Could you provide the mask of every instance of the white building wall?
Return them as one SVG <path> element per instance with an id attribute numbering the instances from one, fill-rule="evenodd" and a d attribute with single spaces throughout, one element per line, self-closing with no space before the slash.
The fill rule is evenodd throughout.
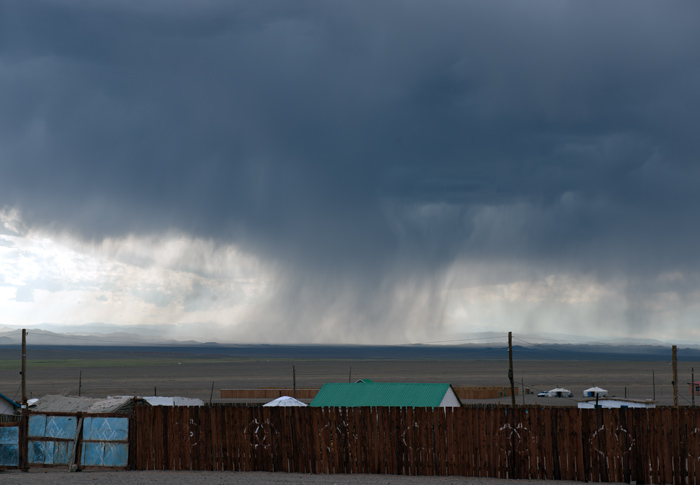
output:
<path id="1" fill-rule="evenodd" d="M 460 407 L 461 403 L 454 392 L 452 388 L 448 388 L 446 393 L 441 402 L 439 407 Z"/>
<path id="2" fill-rule="evenodd" d="M 656 404 L 654 403 L 648 403 L 608 399 L 598 399 L 598 405 L 603 408 L 619 408 L 623 407 L 634 408 L 655 408 Z M 594 409 L 596 404 L 595 400 L 589 400 L 591 401 L 579 402 L 578 404 L 578 408 L 583 409 Z"/>
<path id="3" fill-rule="evenodd" d="M 0 398 L 0 414 L 9 415 L 13 415 L 15 414 L 15 410 L 16 408 L 10 403 L 4 399 Z"/>

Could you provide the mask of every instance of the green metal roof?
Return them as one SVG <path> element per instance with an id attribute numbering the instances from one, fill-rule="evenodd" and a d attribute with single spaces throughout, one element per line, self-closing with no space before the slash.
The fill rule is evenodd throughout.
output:
<path id="1" fill-rule="evenodd" d="M 451 384 L 401 383 L 377 383 L 366 381 L 359 383 L 328 383 L 323 385 L 310 405 L 312 407 L 438 407 L 441 403 Z"/>

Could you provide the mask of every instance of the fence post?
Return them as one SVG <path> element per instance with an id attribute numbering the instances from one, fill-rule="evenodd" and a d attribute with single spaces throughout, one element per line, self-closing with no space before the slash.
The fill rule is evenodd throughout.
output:
<path id="1" fill-rule="evenodd" d="M 678 409 L 678 393 L 677 370 L 677 346 L 673 344 L 672 349 L 672 366 L 673 382 L 673 407 Z"/>
<path id="2" fill-rule="evenodd" d="M 19 438 L 19 458 L 18 463 L 20 471 L 29 472 L 28 462 L 28 441 L 27 437 L 28 431 L 28 422 L 29 416 L 26 404 L 21 410 L 21 417 L 18 430 Z"/>
<path id="3" fill-rule="evenodd" d="M 136 415 L 137 411 L 137 398 L 134 396 L 133 401 L 132 409 L 129 416 L 128 439 L 128 462 L 127 468 L 130 470 L 135 470 L 138 462 L 136 458 L 138 438 L 137 437 Z"/>
<path id="4" fill-rule="evenodd" d="M 76 432 L 73 443 L 73 447 L 69 461 L 68 466 L 69 472 L 75 472 L 79 470 L 79 463 L 80 462 L 76 463 L 76 459 L 78 456 L 78 447 L 80 443 L 80 436 L 82 431 L 83 421 L 83 416 L 81 412 L 77 413 L 78 421 L 76 427 Z"/>

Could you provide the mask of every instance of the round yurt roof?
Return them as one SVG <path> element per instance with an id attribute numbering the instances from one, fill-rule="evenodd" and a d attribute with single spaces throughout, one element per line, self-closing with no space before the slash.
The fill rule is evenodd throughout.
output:
<path id="1" fill-rule="evenodd" d="M 283 396 L 278 398 L 263 405 L 265 407 L 303 407 L 308 405 L 292 397 L 288 396 Z"/>

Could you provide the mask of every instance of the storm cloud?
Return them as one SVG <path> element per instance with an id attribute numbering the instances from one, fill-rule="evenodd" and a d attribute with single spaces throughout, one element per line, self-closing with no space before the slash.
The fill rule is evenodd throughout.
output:
<path id="1" fill-rule="evenodd" d="M 697 311 L 700 234 L 700 121 L 700 18 L 697 5 L 642 2 L 326 2 L 123 2 L 108 4 L 74 0 L 44 2 L 7 0 L 0 5 L 0 208 L 19 211 L 26 227 L 70 234 L 85 242 L 176 233 L 222 245 L 234 244 L 275 270 L 274 295 L 239 326 L 250 335 L 304 331 L 307 339 L 371 340 L 373 332 L 422 338 L 443 326 L 450 304 L 462 290 L 523 282 L 533 291 L 554 274 L 573 284 L 611 285 L 622 304 L 608 322 L 608 300 L 577 316 L 563 308 L 554 318 L 578 323 L 584 314 L 592 325 L 630 331 L 662 320 L 682 326 Z M 554 307 L 556 284 L 531 310 L 478 317 L 484 326 L 490 317 L 522 326 Z M 648 308 L 661 295 L 674 304 Z"/>

